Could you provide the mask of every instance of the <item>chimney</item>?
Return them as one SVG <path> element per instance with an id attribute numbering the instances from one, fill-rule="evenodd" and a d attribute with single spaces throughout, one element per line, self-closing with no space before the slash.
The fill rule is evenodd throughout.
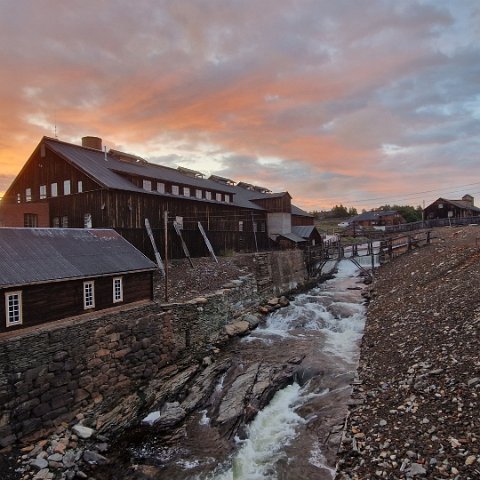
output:
<path id="1" fill-rule="evenodd" d="M 102 151 L 102 139 L 98 137 L 92 136 L 84 136 L 86 137 L 82 137 L 82 145 L 83 147 L 90 148 Z"/>
<path id="2" fill-rule="evenodd" d="M 462 197 L 462 201 L 469 203 L 472 207 L 474 204 L 474 197 L 468 194 L 467 194 Z"/>

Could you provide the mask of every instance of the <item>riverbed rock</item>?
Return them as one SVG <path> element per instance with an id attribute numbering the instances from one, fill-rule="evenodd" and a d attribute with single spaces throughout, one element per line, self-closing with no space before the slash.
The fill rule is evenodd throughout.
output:
<path id="1" fill-rule="evenodd" d="M 224 329 L 226 334 L 230 337 L 238 336 L 240 335 L 244 335 L 249 331 L 250 327 L 249 323 L 245 320 L 241 320 L 241 321 L 236 322 L 225 325 Z"/>
<path id="2" fill-rule="evenodd" d="M 168 428 L 172 427 L 182 421 L 186 415 L 186 412 L 184 408 L 182 408 L 179 402 L 167 402 L 162 408 L 160 412 L 160 416 L 155 425 L 161 428 Z"/>
<path id="3" fill-rule="evenodd" d="M 80 438 L 85 439 L 89 439 L 95 432 L 95 430 L 89 427 L 87 427 L 81 424 L 76 424 L 72 429 L 73 432 Z"/>

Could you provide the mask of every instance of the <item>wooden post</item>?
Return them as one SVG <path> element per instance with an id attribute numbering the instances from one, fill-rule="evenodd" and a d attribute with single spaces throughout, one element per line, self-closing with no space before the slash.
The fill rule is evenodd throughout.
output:
<path id="1" fill-rule="evenodd" d="M 164 212 L 164 249 L 165 271 L 165 302 L 168 302 L 168 212 L 166 209 Z"/>
<path id="2" fill-rule="evenodd" d="M 156 245 L 149 221 L 146 217 L 145 219 L 145 227 L 153 248 L 157 264 L 158 267 L 163 276 L 165 276 L 165 270 L 159 253 Z"/>
<path id="3" fill-rule="evenodd" d="M 258 252 L 258 248 L 256 232 L 254 219 L 253 212 L 251 212 L 252 224 L 252 229 L 254 236 L 255 243 L 256 249 L 257 254 Z"/>

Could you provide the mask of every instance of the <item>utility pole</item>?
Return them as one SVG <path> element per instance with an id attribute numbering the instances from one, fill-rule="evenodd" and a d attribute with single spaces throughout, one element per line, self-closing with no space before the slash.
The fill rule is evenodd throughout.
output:
<path id="1" fill-rule="evenodd" d="M 166 209 L 164 212 L 164 257 L 165 267 L 164 265 L 165 273 L 165 302 L 168 302 L 168 246 L 168 212 Z"/>

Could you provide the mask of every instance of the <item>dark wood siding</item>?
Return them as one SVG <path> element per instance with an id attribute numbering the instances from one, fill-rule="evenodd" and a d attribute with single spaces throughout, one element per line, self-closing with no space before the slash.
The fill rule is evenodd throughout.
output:
<path id="1" fill-rule="evenodd" d="M 8 331 L 62 319 L 81 314 L 142 300 L 152 299 L 152 272 L 142 272 L 123 275 L 123 302 L 113 303 L 113 279 L 119 275 L 89 279 L 87 281 L 94 281 L 95 289 L 95 308 L 85 310 L 83 304 L 83 288 L 84 280 L 78 280 L 31 285 L 0 290 L 2 305 L 0 313 L 0 332 Z M 23 324 L 6 328 L 5 292 L 22 291 L 22 302 Z"/>
<path id="2" fill-rule="evenodd" d="M 252 201 L 271 213 L 291 213 L 291 199 L 290 195 L 286 193 L 285 195 L 281 196 L 272 196 L 272 198 L 256 199 Z"/>
<path id="3" fill-rule="evenodd" d="M 305 216 L 295 215 L 292 214 L 292 226 L 303 226 L 314 225 L 314 218 Z"/>

